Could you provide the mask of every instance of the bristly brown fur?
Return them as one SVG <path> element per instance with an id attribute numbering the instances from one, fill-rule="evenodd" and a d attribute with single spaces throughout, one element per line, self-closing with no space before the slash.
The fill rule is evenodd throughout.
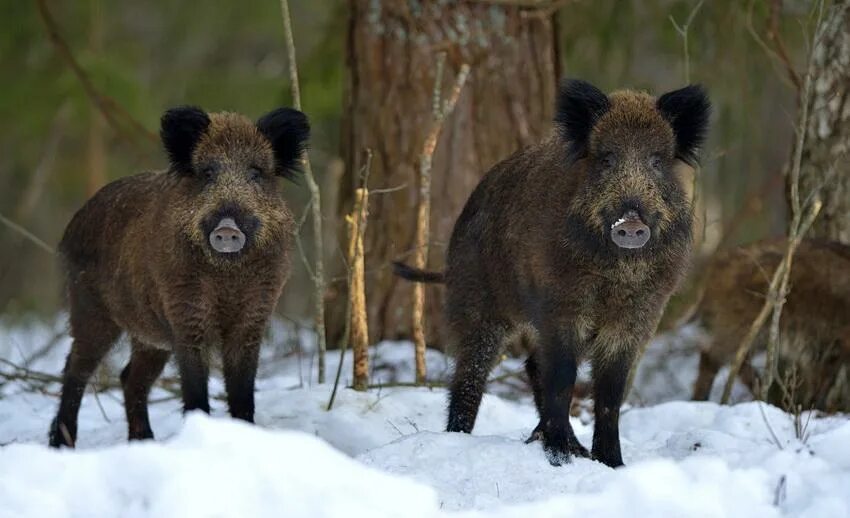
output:
<path id="1" fill-rule="evenodd" d="M 780 320 L 780 381 L 787 383 L 792 368 L 796 368 L 799 386 L 788 387 L 793 405 L 829 411 L 850 412 L 850 247 L 836 242 L 804 240 L 795 252 L 790 279 L 791 289 Z M 694 400 L 707 400 L 719 368 L 731 363 L 738 347 L 764 302 L 770 279 L 782 258 L 787 246 L 785 240 L 755 242 L 717 255 L 709 267 L 703 295 L 693 319 L 703 326 L 709 337 L 701 352 L 698 376 L 694 388 Z M 747 361 L 740 371 L 741 378 L 752 390 L 760 377 Z M 784 407 L 789 401 L 777 383 L 769 392 L 770 403 Z M 764 328 L 757 338 L 754 353 L 765 350 L 768 332 Z"/>
<path id="2" fill-rule="evenodd" d="M 65 231 L 59 249 L 66 275 L 73 345 L 66 362 L 60 407 L 50 431 L 51 446 L 73 446 L 76 439 L 77 417 L 83 391 L 92 373 L 123 331 L 132 338 L 132 359 L 121 374 L 130 439 L 153 438 L 147 411 L 147 395 L 173 351 L 181 374 L 184 409 L 209 411 L 207 387 L 209 350 L 220 349 L 231 415 L 253 421 L 254 385 L 261 337 L 289 273 L 294 220 L 279 192 L 277 176 L 294 166 L 309 134 L 306 116 L 291 109 L 260 128 L 242 115 L 230 113 L 207 114 L 195 107 L 170 109 L 163 117 L 161 135 L 171 161 L 169 170 L 126 177 L 106 185 L 75 214 Z M 208 242 L 210 233 L 221 218 L 232 218 L 245 234 L 245 247 L 235 254 L 217 253 Z"/>
<path id="3" fill-rule="evenodd" d="M 556 134 L 537 145 L 520 151 L 491 169 L 472 194 L 457 221 L 450 242 L 446 265 L 446 313 L 456 349 L 456 369 L 450 387 L 448 431 L 471 432 L 489 373 L 506 339 L 525 329 L 536 346 L 526 363 L 541 420 L 531 437 L 541 439 L 552 464 L 567 462 L 571 455 L 589 455 L 573 434 L 568 418 L 577 365 L 586 358 L 592 361 L 596 410 L 592 456 L 613 467 L 622 464 L 617 420 L 628 372 L 641 345 L 651 337 L 669 297 L 686 268 L 690 250 L 692 213 L 686 179 L 680 176 L 691 171 L 678 157 L 698 155 L 701 141 L 691 136 L 705 134 L 709 107 L 702 90 L 691 88 L 677 97 L 676 112 L 661 110 L 656 99 L 645 93 L 622 91 L 607 96 L 588 83 L 571 81 L 562 86 L 556 115 Z M 651 240 L 641 249 L 619 248 L 610 237 L 611 226 L 627 211 L 636 211 L 651 230 Z M 403 276 L 417 280 L 427 272 L 413 272 Z M 688 121 L 700 127 L 687 127 Z"/>

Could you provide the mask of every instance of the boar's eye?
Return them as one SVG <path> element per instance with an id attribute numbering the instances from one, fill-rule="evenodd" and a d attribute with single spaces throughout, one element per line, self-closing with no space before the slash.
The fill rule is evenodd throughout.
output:
<path id="1" fill-rule="evenodd" d="M 259 180 L 262 176 L 262 170 L 259 166 L 253 165 L 248 168 L 248 176 L 251 181 L 255 181 Z"/>
<path id="2" fill-rule="evenodd" d="M 200 171 L 203 178 L 207 181 L 212 181 L 215 177 L 216 172 L 216 168 L 211 165 L 207 165 L 202 167 Z"/>
<path id="3" fill-rule="evenodd" d="M 609 169 L 613 168 L 616 164 L 616 158 L 613 153 L 608 153 L 601 158 L 600 162 L 603 169 Z"/>

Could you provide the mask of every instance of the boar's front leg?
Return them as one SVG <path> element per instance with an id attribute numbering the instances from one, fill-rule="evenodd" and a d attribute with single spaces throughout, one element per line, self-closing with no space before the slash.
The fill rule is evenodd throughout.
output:
<path id="1" fill-rule="evenodd" d="M 208 393 L 208 381 L 209 373 L 207 343 L 207 334 L 210 327 L 209 316 L 209 309 L 204 302 L 203 291 L 197 280 L 175 279 L 174 286 L 167 294 L 166 303 L 166 317 L 172 327 L 174 339 L 173 350 L 181 380 L 181 389 L 184 406 L 184 413 L 194 410 L 201 410 L 206 413 L 210 412 Z"/>
<path id="2" fill-rule="evenodd" d="M 254 397 L 256 376 L 258 365 L 261 337 L 259 333 L 252 333 L 247 337 L 226 342 L 222 352 L 223 370 L 230 414 L 234 418 L 253 423 L 255 406 Z"/>
<path id="3" fill-rule="evenodd" d="M 580 443 L 576 437 L 569 420 L 569 413 L 577 371 L 577 350 L 578 338 L 571 326 L 563 326 L 542 334 L 541 347 L 535 354 L 541 378 L 542 398 L 541 421 L 538 427 L 542 432 L 544 447 L 549 462 L 555 466 L 570 462 L 572 456 L 589 457 L 588 451 Z"/>
<path id="4" fill-rule="evenodd" d="M 592 451 L 592 457 L 611 467 L 623 466 L 619 434 L 619 423 L 620 409 L 629 372 L 635 357 L 634 351 L 630 348 L 624 348 L 609 355 L 601 355 L 593 358 L 592 362 L 593 374 L 595 420 Z"/>
<path id="5" fill-rule="evenodd" d="M 188 343 L 184 342 L 179 344 L 175 347 L 175 353 L 181 380 L 182 395 L 184 406 L 184 413 L 194 410 L 201 410 L 206 413 L 210 412 L 208 393 L 208 379 L 209 375 L 208 360 L 202 345 L 194 341 Z"/>

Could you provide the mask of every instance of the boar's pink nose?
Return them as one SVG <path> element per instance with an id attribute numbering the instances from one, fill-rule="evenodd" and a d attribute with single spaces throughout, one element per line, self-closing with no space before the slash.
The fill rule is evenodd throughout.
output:
<path id="1" fill-rule="evenodd" d="M 209 241 L 214 250 L 221 253 L 233 253 L 238 252 L 244 247 L 246 239 L 244 234 L 235 222 L 233 218 L 223 218 L 209 235 Z"/>
<path id="2" fill-rule="evenodd" d="M 616 222 L 611 226 L 611 238 L 618 247 L 629 249 L 635 249 L 643 247 L 649 240 L 651 233 L 649 228 L 640 218 L 636 212 L 632 211 L 628 211 Z"/>

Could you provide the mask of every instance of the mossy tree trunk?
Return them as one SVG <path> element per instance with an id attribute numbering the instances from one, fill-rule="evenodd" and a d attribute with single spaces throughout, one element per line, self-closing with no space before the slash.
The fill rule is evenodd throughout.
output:
<path id="1" fill-rule="evenodd" d="M 374 153 L 369 182 L 371 191 L 402 186 L 400 190 L 372 196 L 365 243 L 366 290 L 371 341 L 410 336 L 411 284 L 392 275 L 391 260 L 409 260 L 414 236 L 418 190 L 417 177 L 419 156 L 430 125 L 437 55 L 442 51 L 448 53 L 442 88 L 447 92 L 464 62 L 471 67 L 471 75 L 451 116 L 446 120 L 433 157 L 431 231 L 428 269 L 442 270 L 445 251 L 454 222 L 467 198 L 489 167 L 522 147 L 538 140 L 549 130 L 558 77 L 555 24 L 551 14 L 523 7 L 472 1 L 423 2 L 408 0 L 351 0 L 347 47 L 347 74 L 342 145 L 346 168 L 341 187 L 339 214 L 350 213 L 354 189 L 368 149 Z M 441 313 L 443 288 L 435 286 L 426 291 L 427 336 L 430 344 L 443 344 L 445 339 Z M 344 321 L 345 286 L 337 282 L 330 298 L 329 337 L 338 341 Z"/>

